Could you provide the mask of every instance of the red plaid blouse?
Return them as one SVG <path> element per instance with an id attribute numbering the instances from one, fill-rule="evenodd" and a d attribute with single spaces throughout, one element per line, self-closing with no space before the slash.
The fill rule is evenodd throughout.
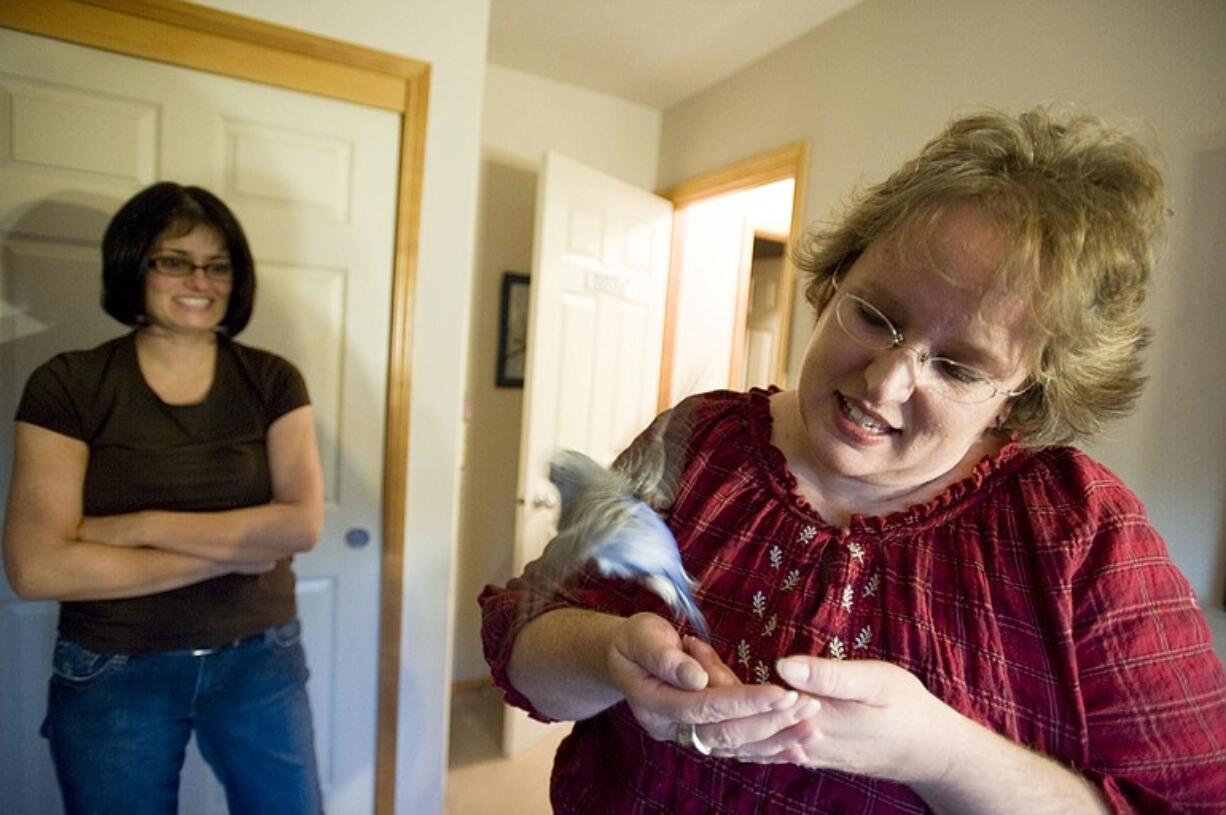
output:
<path id="1" fill-rule="evenodd" d="M 682 479 L 668 519 L 689 571 L 702 584 L 696 596 L 712 628 L 712 645 L 745 682 L 781 682 L 772 670 L 775 659 L 794 653 L 887 660 L 914 672 L 930 691 L 963 714 L 1011 739 L 1075 767 L 1099 787 L 1116 813 L 1226 812 L 1226 678 L 1193 593 L 1170 559 L 1139 500 L 1108 470 L 1072 447 L 1031 450 L 1012 444 L 933 500 L 884 517 L 856 516 L 842 529 L 827 525 L 798 494 L 781 452 L 769 444 L 771 421 L 767 392 L 706 394 L 689 400 L 696 419 Z M 557 751 L 551 785 L 552 804 L 558 813 L 921 813 L 929 811 L 917 795 L 900 783 L 789 765 L 758 765 L 703 756 L 645 735 L 624 702 L 578 724 Z M 507 681 L 506 667 L 517 632 L 532 618 L 552 608 L 573 604 L 623 616 L 643 609 L 669 615 L 657 598 L 634 585 L 587 576 L 563 594 L 545 592 L 528 567 L 524 577 L 482 592 L 484 648 L 495 680 L 511 702 L 544 719 Z"/>

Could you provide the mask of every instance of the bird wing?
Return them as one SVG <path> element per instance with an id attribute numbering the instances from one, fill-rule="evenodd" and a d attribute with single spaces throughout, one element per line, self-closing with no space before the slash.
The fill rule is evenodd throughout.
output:
<path id="1" fill-rule="evenodd" d="M 673 503 L 676 489 L 688 459 L 687 448 L 694 422 L 692 409 L 682 405 L 663 412 L 655 419 L 642 438 L 638 439 L 613 463 L 612 468 L 623 474 L 629 483 L 631 492 L 654 509 L 663 510 Z"/>

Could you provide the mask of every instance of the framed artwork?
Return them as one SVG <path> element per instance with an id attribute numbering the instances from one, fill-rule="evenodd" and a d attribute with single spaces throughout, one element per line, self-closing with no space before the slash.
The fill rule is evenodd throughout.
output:
<path id="1" fill-rule="evenodd" d="M 523 387 L 526 356 L 526 343 L 529 301 L 529 275 L 507 271 L 502 275 L 499 320 L 499 337 L 496 376 L 496 386 L 501 387 Z"/>

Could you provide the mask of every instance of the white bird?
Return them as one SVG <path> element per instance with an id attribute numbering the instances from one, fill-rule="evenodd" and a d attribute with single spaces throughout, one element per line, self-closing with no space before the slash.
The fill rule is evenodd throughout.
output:
<path id="1" fill-rule="evenodd" d="M 536 567 L 553 580 L 560 581 L 592 562 L 602 575 L 637 581 L 662 599 L 676 613 L 683 614 L 702 639 L 709 639 L 709 628 L 693 596 L 698 584 L 684 569 L 674 536 L 654 508 L 670 506 L 682 466 L 688 425 L 669 413 L 657 420 L 653 438 L 635 445 L 608 469 L 575 450 L 559 450 L 551 459 L 549 477 L 559 491 L 561 502 L 557 536 L 547 545 Z"/>

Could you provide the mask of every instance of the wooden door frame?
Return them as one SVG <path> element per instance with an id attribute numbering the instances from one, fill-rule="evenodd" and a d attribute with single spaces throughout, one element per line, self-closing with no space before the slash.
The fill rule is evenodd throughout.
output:
<path id="1" fill-rule="evenodd" d="M 375 813 L 390 815 L 394 810 L 404 539 L 406 510 L 410 390 L 411 318 L 417 270 L 418 243 L 430 68 L 427 63 L 175 0 L 0 0 L 0 26 L 103 50 L 393 111 L 401 116 L 397 202 L 393 264 L 382 498 L 382 537 L 375 793 Z"/>
<path id="2" fill-rule="evenodd" d="M 689 179 L 657 193 L 673 202 L 675 215 L 687 207 L 723 194 L 741 191 L 790 178 L 794 179 L 794 187 L 789 239 L 800 235 L 804 225 L 804 204 L 807 182 L 810 146 L 808 141 L 802 140 Z M 665 312 L 664 333 L 659 392 L 659 409 L 670 407 L 677 309 L 680 287 L 680 249 L 675 231 Z M 796 270 L 789 253 L 785 253 L 781 282 L 782 296 L 782 320 L 780 349 L 776 356 L 774 376 L 778 382 L 786 372 L 796 275 Z M 748 283 L 742 279 L 737 298 L 739 310 L 743 305 Z"/>

